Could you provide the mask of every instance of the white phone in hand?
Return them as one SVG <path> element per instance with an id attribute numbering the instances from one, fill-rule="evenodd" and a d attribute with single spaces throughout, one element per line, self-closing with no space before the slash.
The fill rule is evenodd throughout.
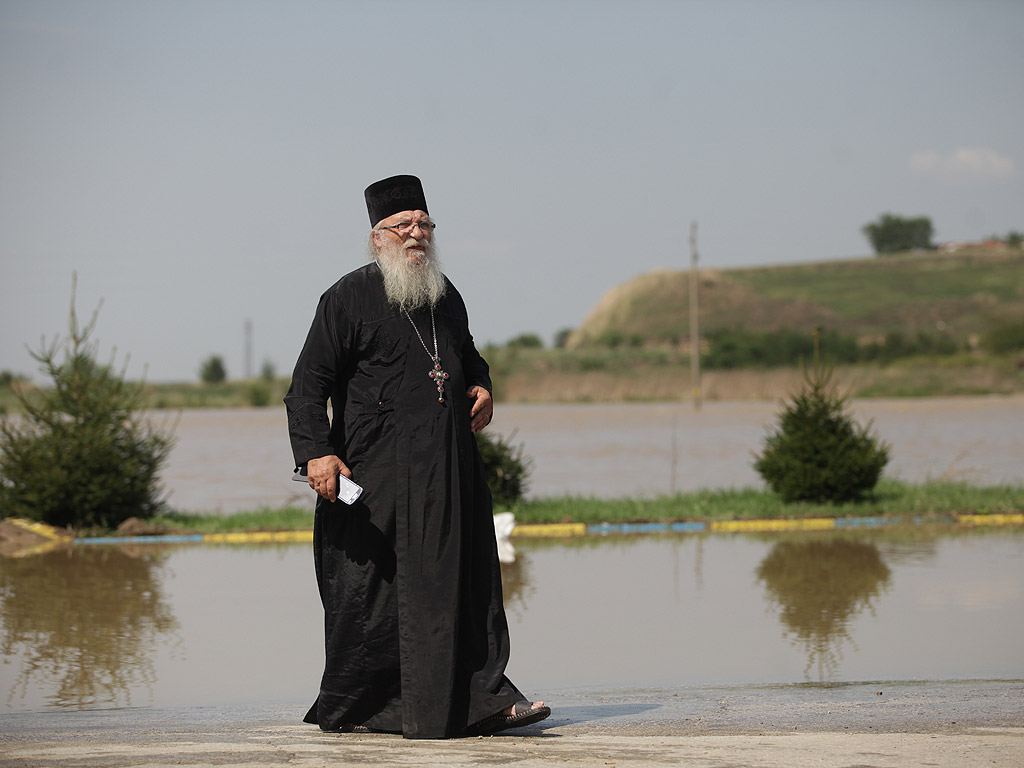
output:
<path id="1" fill-rule="evenodd" d="M 350 479 L 340 474 L 337 477 L 337 498 L 348 505 L 353 504 L 359 497 L 363 491 L 362 487 Z M 296 469 L 292 477 L 293 480 L 309 484 L 308 483 L 307 467 L 301 467 Z"/>
<path id="2" fill-rule="evenodd" d="M 339 474 L 337 478 L 337 498 L 346 504 L 351 505 L 357 500 L 363 491 L 362 487 L 350 479 L 343 475 Z"/>

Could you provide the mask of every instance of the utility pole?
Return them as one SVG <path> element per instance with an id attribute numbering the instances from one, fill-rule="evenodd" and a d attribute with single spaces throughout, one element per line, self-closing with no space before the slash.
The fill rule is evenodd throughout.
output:
<path id="1" fill-rule="evenodd" d="M 691 385 L 695 410 L 700 410 L 702 401 L 700 377 L 699 314 L 699 281 L 697 235 L 697 221 L 692 221 L 690 229 L 690 239 L 691 259 L 689 280 L 690 328 L 690 355 Z"/>
<path id="2" fill-rule="evenodd" d="M 245 346 L 244 347 L 244 378 L 248 379 L 252 378 L 252 338 L 253 324 L 250 319 L 246 319 L 244 325 Z"/>

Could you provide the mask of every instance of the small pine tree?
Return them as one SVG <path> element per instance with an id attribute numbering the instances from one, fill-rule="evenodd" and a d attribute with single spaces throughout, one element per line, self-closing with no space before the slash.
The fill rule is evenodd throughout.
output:
<path id="1" fill-rule="evenodd" d="M 162 506 L 157 487 L 157 472 L 174 444 L 171 434 L 153 426 L 140 415 L 144 397 L 143 384 L 126 382 L 123 375 L 95 361 L 96 346 L 89 341 L 99 309 L 84 328 L 76 319 L 73 287 L 69 336 L 30 352 L 53 383 L 52 387 L 15 392 L 23 412 L 18 417 L 0 416 L 0 516 L 19 516 L 57 526 L 114 528 L 129 517 L 154 515 Z"/>
<path id="2" fill-rule="evenodd" d="M 528 478 L 531 468 L 531 461 L 523 456 L 523 445 L 514 447 L 501 436 L 492 437 L 486 432 L 475 432 L 477 445 L 482 458 L 486 480 L 495 505 L 510 506 L 522 501 L 528 486 Z"/>
<path id="3" fill-rule="evenodd" d="M 861 499 L 874 489 L 889 458 L 889 446 L 869 434 L 869 426 L 861 427 L 845 411 L 847 397 L 839 395 L 832 381 L 834 368 L 820 361 L 817 332 L 814 347 L 814 360 L 810 371 L 801 363 L 805 386 L 781 412 L 779 428 L 767 436 L 763 452 L 753 465 L 772 491 L 785 501 L 842 502 Z"/>

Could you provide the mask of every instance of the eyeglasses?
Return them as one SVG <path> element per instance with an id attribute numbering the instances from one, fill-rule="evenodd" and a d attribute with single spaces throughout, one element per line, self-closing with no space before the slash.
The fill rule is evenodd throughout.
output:
<path id="1" fill-rule="evenodd" d="M 395 225 L 378 227 L 379 230 L 391 230 L 402 236 L 409 235 L 418 226 L 423 233 L 431 233 L 436 227 L 436 223 L 428 219 L 416 222 L 401 222 Z"/>

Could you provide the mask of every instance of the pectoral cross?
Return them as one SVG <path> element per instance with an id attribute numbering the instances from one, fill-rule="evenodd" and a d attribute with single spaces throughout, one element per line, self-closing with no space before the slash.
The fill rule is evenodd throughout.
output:
<path id="1" fill-rule="evenodd" d="M 438 394 L 438 402 L 443 405 L 445 401 L 444 398 L 444 381 L 449 378 L 449 374 L 442 370 L 438 348 L 438 340 L 434 315 L 433 305 L 431 305 L 430 312 L 434 351 L 432 355 L 431 353 L 411 316 L 407 310 L 403 309 L 413 328 L 422 346 L 434 364 L 433 369 L 428 372 L 428 376 L 434 381 L 437 386 Z"/>
<path id="2" fill-rule="evenodd" d="M 434 381 L 437 386 L 438 394 L 438 402 L 444 405 L 444 381 L 449 378 L 449 374 L 442 370 L 439 358 L 434 358 L 434 366 L 432 370 L 428 372 L 428 376 Z"/>

